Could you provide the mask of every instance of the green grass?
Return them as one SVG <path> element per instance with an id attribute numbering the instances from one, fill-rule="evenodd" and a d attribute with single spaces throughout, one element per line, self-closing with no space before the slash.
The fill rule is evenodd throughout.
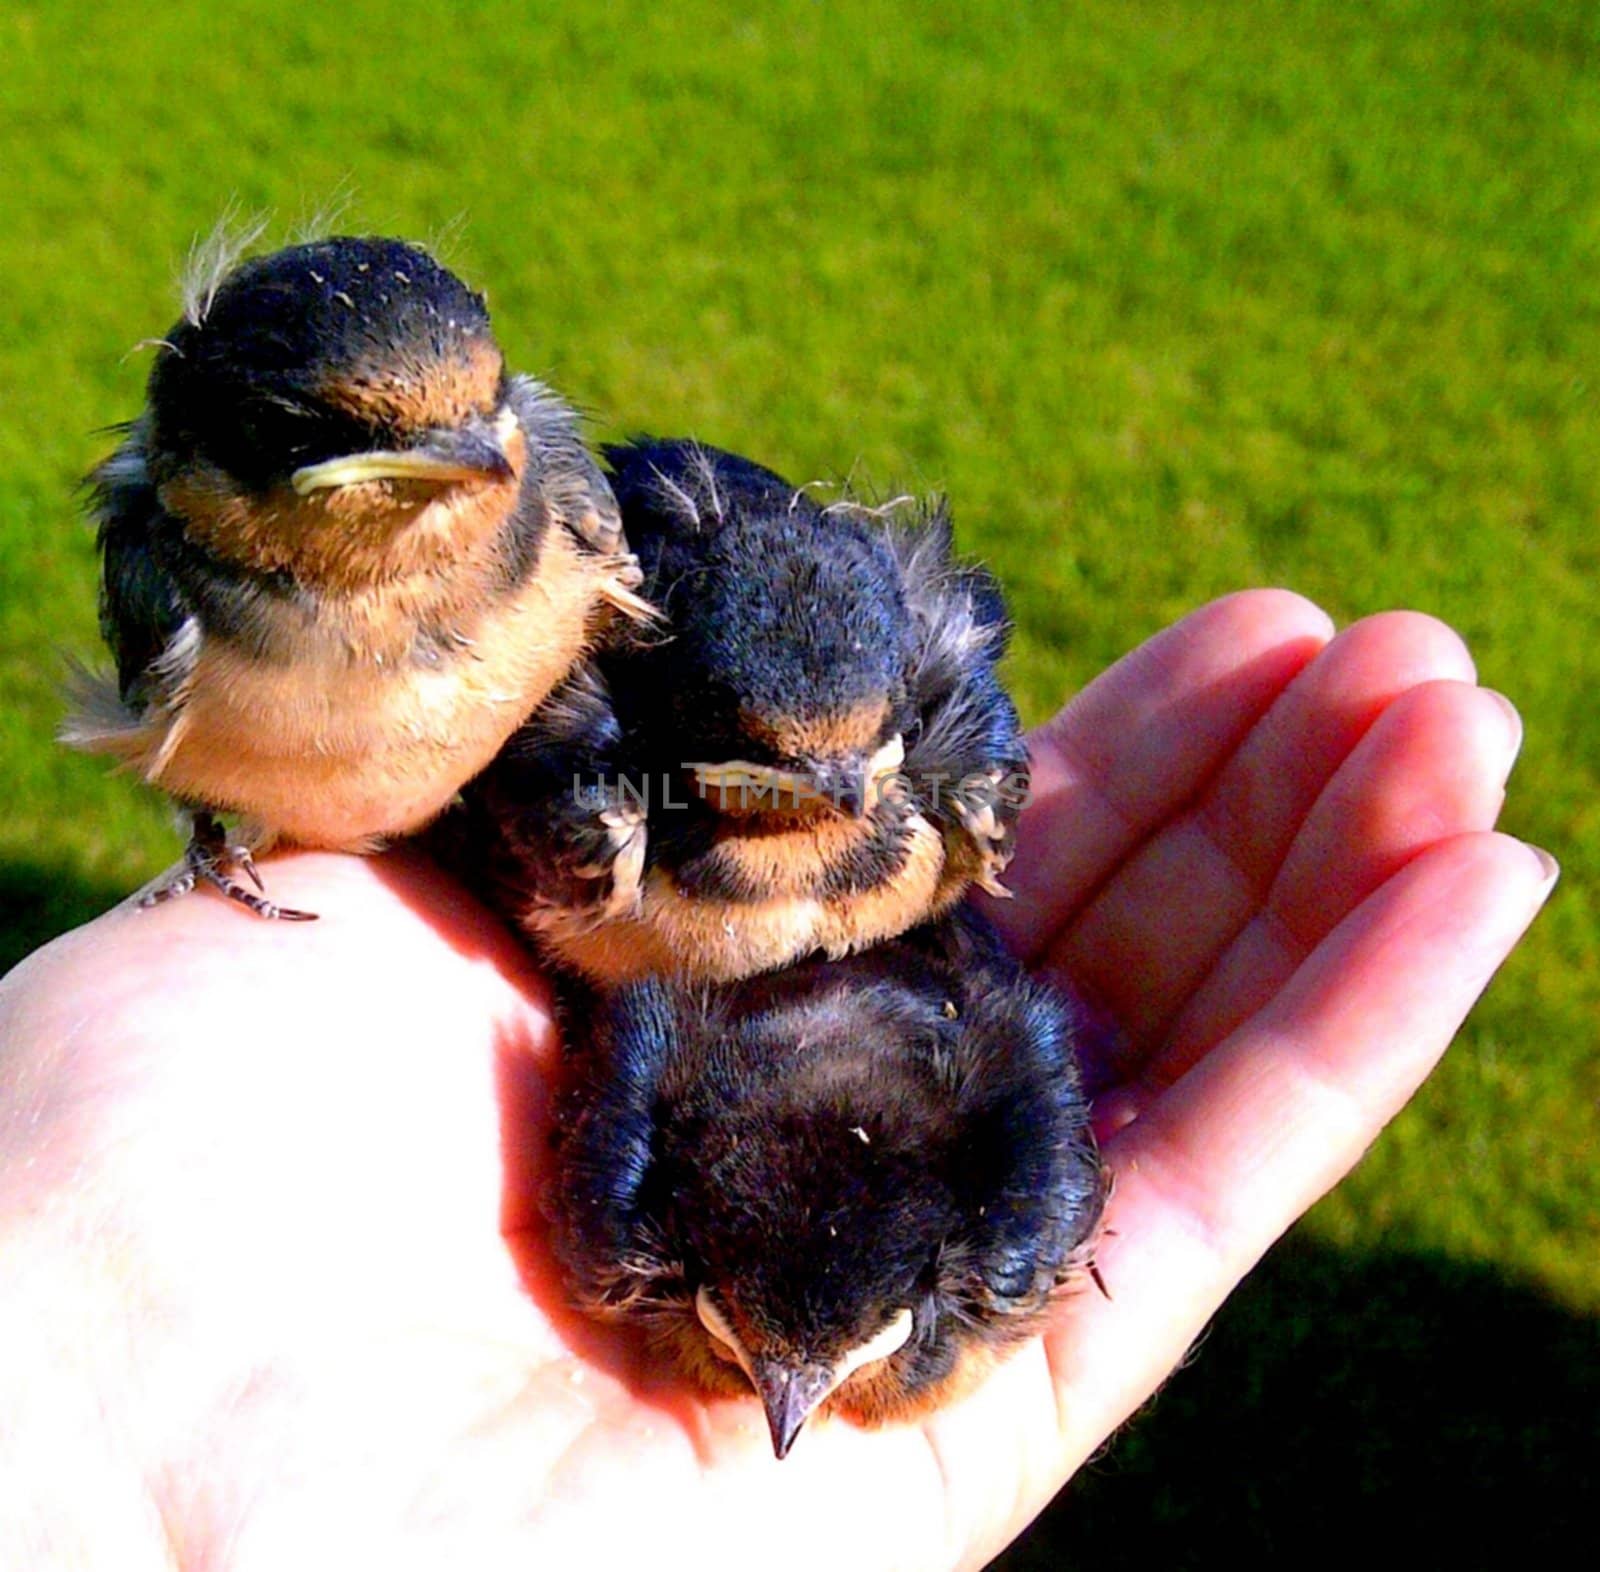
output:
<path id="1" fill-rule="evenodd" d="M 1154 628 L 1211 595 L 1246 584 L 1288 583 L 1347 619 L 1398 604 L 1441 614 L 1472 640 L 1483 678 L 1519 701 L 1528 730 L 1506 817 L 1564 861 L 1564 886 L 1418 1103 L 1302 1232 L 1334 1275 L 1344 1266 L 1404 1328 L 1474 1313 L 1473 1274 L 1587 1326 L 1600 1307 L 1594 1228 L 1600 729 L 1596 580 L 1600 557 L 1600 13 L 1575 3 L 987 4 L 941 20 L 920 4 L 616 7 L 483 2 L 450 21 L 370 0 L 317 9 L 275 1 L 138 8 L 18 1 L 0 17 L 0 124 L 11 170 L 0 250 L 0 685 L 0 764 L 10 797 L 0 823 L 0 966 L 155 871 L 176 849 L 163 807 L 52 743 L 60 651 L 93 652 L 95 561 L 72 485 L 108 444 L 95 430 L 138 409 L 147 357 L 131 347 L 173 319 L 175 267 L 228 200 L 278 213 L 277 238 L 340 189 L 355 194 L 345 225 L 429 237 L 490 297 L 509 354 L 595 411 L 598 431 L 686 431 L 754 454 L 801 480 L 847 470 L 951 493 L 964 539 L 1007 579 L 1020 627 L 1012 674 L 1032 718 Z M 1086 1487 L 1076 1548 L 1121 1547 L 1161 1522 L 1192 1525 L 1194 1565 L 1220 1554 L 1229 1530 L 1184 1464 L 1205 1437 L 1172 1418 L 1192 1371 L 1111 1456 L 1161 1460 L 1135 1493 Z M 1318 1396 L 1306 1365 L 1378 1382 L 1359 1337 L 1313 1341 L 1287 1366 L 1322 1298 L 1313 1272 L 1231 1309 L 1201 1362 L 1245 1406 L 1267 1375 Z M 1387 1498 L 1383 1448 L 1323 1458 L 1347 1514 Z M 1518 1491 L 1525 1447 L 1461 1454 L 1476 1489 Z M 1376 1258 L 1445 1264 L 1438 1295 L 1389 1294 Z M 1336 1492 L 1311 1465 L 1295 1477 L 1310 1516 Z M 1481 1422 L 1522 1436 L 1517 1405 Z"/>

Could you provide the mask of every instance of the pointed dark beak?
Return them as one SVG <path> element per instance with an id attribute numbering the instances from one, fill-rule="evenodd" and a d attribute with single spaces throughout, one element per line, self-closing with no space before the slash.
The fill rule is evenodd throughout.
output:
<path id="1" fill-rule="evenodd" d="M 775 1360 L 755 1361 L 754 1380 L 766 1413 L 776 1457 L 781 1460 L 786 1457 L 805 1422 L 836 1384 L 833 1367 L 816 1364 L 788 1364 Z"/>
<path id="2" fill-rule="evenodd" d="M 300 496 L 376 480 L 405 480 L 440 483 L 486 479 L 503 480 L 516 474 L 504 444 L 515 427 L 515 417 L 506 412 L 493 423 L 475 420 L 461 427 L 429 431 L 417 444 L 403 449 L 352 453 L 302 467 L 290 477 L 295 490 Z"/>
<path id="3" fill-rule="evenodd" d="M 867 760 L 858 754 L 844 757 L 811 762 L 807 771 L 813 781 L 818 795 L 841 813 L 854 819 L 861 819 L 867 814 L 870 803 L 870 785 L 867 775 Z"/>
<path id="4" fill-rule="evenodd" d="M 421 457 L 435 464 L 440 478 L 470 478 L 478 476 L 498 480 L 509 479 L 515 473 L 501 438 L 489 425 L 473 423 L 459 428 L 431 431 L 414 451 Z"/>

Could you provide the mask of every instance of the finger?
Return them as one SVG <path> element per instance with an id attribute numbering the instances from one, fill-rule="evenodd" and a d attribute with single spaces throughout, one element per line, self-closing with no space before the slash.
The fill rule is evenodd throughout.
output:
<path id="1" fill-rule="evenodd" d="M 1196 611 L 1130 653 L 1076 696 L 1057 717 L 1031 735 L 1033 795 L 1019 829 L 1018 853 L 1006 877 L 1017 900 L 986 906 L 1014 948 L 1029 959 L 1038 954 L 1114 867 L 1190 798 L 1222 764 L 1274 699 L 1328 640 L 1333 629 L 1325 613 L 1303 598 L 1282 590 L 1255 590 L 1228 596 Z"/>
<path id="2" fill-rule="evenodd" d="M 1472 684 L 1477 676 L 1469 651 L 1456 631 L 1425 614 L 1399 610 L 1367 617 L 1341 632 L 1281 696 L 1205 795 L 1196 818 L 1205 834 L 1254 888 L 1266 893 L 1305 817 L 1341 764 L 1393 701 L 1418 685 L 1441 680 Z"/>
<path id="3" fill-rule="evenodd" d="M 1479 833 L 1432 846 L 1365 901 L 1318 946 L 1271 1005 L 1158 1098 L 1105 1147 L 1116 1184 L 1098 1260 L 1113 1300 L 1086 1295 L 1068 1302 L 1046 1339 L 1063 1404 L 1069 1462 L 1077 1462 L 1136 1407 L 1179 1359 L 1226 1294 L 1280 1233 L 1348 1171 L 1433 1067 L 1471 1005 L 1530 922 L 1554 884 L 1554 865 L 1543 854 L 1505 836 Z"/>
<path id="4" fill-rule="evenodd" d="M 1472 679 L 1472 662 L 1458 636 L 1434 619 L 1410 613 L 1392 613 L 1364 620 L 1339 635 L 1291 682 L 1198 801 L 1140 847 L 1050 950 L 1047 966 L 1100 1000 L 1120 1022 L 1130 1055 L 1137 1057 L 1155 1043 L 1221 954 L 1259 910 L 1302 820 L 1351 749 L 1399 692 L 1435 678 Z"/>
<path id="5" fill-rule="evenodd" d="M 1521 722 L 1511 704 L 1496 693 L 1458 683 L 1430 683 L 1409 691 L 1387 710 L 1327 786 L 1298 834 L 1261 910 L 1252 917 L 1189 1000 L 1159 1052 L 1142 1073 L 1160 1085 L 1174 1081 L 1207 1050 L 1266 1003 L 1311 950 L 1342 918 L 1421 850 L 1442 839 L 1492 828 L 1503 804 L 1505 784 L 1521 743 Z"/>

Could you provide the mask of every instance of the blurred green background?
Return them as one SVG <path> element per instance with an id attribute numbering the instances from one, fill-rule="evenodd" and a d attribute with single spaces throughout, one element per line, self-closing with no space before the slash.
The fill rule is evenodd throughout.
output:
<path id="1" fill-rule="evenodd" d="M 189 243 L 229 205 L 274 213 L 273 242 L 338 198 L 344 227 L 428 239 L 490 298 L 511 362 L 546 375 L 593 413 L 597 432 L 692 432 L 804 479 L 855 469 L 881 483 L 948 490 L 965 545 L 989 559 L 1009 584 L 1020 629 L 1012 671 L 1030 719 L 1184 609 L 1244 584 L 1290 584 L 1347 620 L 1396 604 L 1434 611 L 1468 635 L 1486 681 L 1516 698 L 1528 724 L 1506 822 L 1563 860 L 1564 885 L 1415 1106 L 1232 1302 L 1192 1363 L 1012 1554 L 1010 1564 L 1212 1565 L 1297 1555 L 1308 1533 L 1372 1539 L 1397 1511 L 1474 1566 L 1500 1530 L 1525 1549 L 1592 1506 L 1596 1362 L 1597 825 L 1600 503 L 1600 8 L 1535 0 L 1269 4 L 977 4 L 941 17 L 920 3 L 617 6 L 490 0 L 453 12 L 363 0 L 318 9 L 277 0 L 154 7 L 13 1 L 0 17 L 5 223 L 0 233 L 0 685 L 0 966 L 107 905 L 176 854 L 167 810 L 102 766 L 53 746 L 62 652 L 95 654 L 95 552 L 73 486 L 141 402 L 147 339 L 176 317 L 174 279 Z"/>

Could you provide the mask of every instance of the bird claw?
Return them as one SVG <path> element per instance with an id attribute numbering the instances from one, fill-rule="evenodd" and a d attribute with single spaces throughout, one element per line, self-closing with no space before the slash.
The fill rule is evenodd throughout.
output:
<path id="1" fill-rule="evenodd" d="M 168 900 L 190 893 L 196 885 L 197 875 L 186 865 L 160 885 L 144 894 L 139 901 L 140 909 L 149 909 Z"/>
<path id="2" fill-rule="evenodd" d="M 258 892 L 264 893 L 265 885 L 258 871 L 249 847 L 240 844 L 229 848 L 229 855 L 234 864 L 248 877 Z"/>
<path id="3" fill-rule="evenodd" d="M 993 897 L 1011 899 L 1012 892 L 1000 882 L 1000 876 L 1010 864 L 1014 853 L 1015 835 L 1013 825 L 997 811 L 1001 800 L 1000 789 L 1008 774 L 1003 769 L 994 768 L 984 773 L 994 790 L 968 797 L 957 794 L 953 800 L 954 814 L 980 854 L 981 866 L 973 881 Z"/>
<path id="4" fill-rule="evenodd" d="M 602 820 L 607 826 L 608 843 L 613 847 L 611 867 L 611 894 L 605 905 L 605 920 L 635 915 L 642 904 L 647 831 L 643 814 L 634 807 L 603 812 Z"/>
<path id="5" fill-rule="evenodd" d="M 624 802 L 602 809 L 597 817 L 605 839 L 595 858 L 573 870 L 579 877 L 604 882 L 604 890 L 589 907 L 589 914 L 595 926 L 635 915 L 643 902 L 642 888 L 648 836 L 644 813 L 635 803 Z"/>
<path id="6" fill-rule="evenodd" d="M 248 889 L 229 876 L 229 869 L 239 868 L 262 893 L 265 887 L 248 846 L 228 844 L 222 826 L 210 815 L 197 815 L 191 837 L 185 849 L 183 865 L 171 877 L 141 898 L 139 904 L 144 910 L 191 892 L 202 882 L 264 919 L 295 922 L 316 920 L 316 913 L 283 907 Z"/>

